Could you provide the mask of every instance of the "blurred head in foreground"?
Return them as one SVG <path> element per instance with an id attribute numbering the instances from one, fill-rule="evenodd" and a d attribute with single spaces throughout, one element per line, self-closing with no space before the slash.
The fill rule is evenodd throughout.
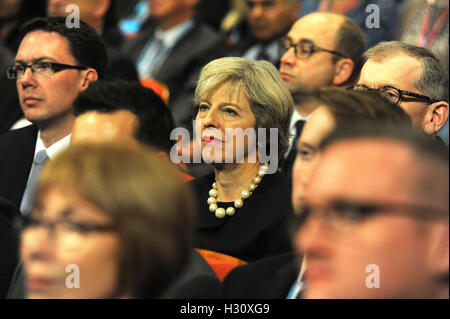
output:
<path id="1" fill-rule="evenodd" d="M 321 156 L 310 178 L 303 203 L 296 211 L 298 221 L 295 239 L 297 249 L 307 255 L 308 261 L 305 277 L 307 283 L 305 294 L 306 298 L 448 298 L 449 252 L 449 171 L 448 150 L 429 137 L 408 127 L 389 125 L 381 126 L 371 123 L 362 123 L 339 128 L 323 142 Z"/>
<path id="2" fill-rule="evenodd" d="M 151 151 L 135 144 L 81 144 L 73 145 L 45 167 L 38 183 L 33 211 L 24 226 L 21 251 L 27 276 L 28 298 L 116 298 L 139 297 L 156 298 L 170 283 L 186 263 L 191 250 L 193 209 L 190 193 L 171 164 Z"/>

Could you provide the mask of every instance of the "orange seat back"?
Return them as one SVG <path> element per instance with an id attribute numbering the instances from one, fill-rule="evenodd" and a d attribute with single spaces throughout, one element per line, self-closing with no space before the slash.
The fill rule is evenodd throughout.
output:
<path id="1" fill-rule="evenodd" d="M 139 83 L 143 86 L 148 88 L 152 90 L 161 97 L 161 98 L 166 104 L 167 105 L 169 101 L 169 91 L 168 87 L 164 84 L 152 78 L 141 78 Z"/>
<path id="2" fill-rule="evenodd" d="M 201 256 L 202 256 L 215 272 L 221 282 L 231 270 L 238 266 L 247 264 L 247 262 L 237 258 L 224 254 L 208 250 L 200 249 L 196 249 Z"/>

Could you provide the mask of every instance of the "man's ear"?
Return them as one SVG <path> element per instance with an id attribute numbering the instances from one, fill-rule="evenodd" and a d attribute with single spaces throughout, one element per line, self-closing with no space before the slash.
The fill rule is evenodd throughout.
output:
<path id="1" fill-rule="evenodd" d="M 425 116 L 424 115 L 423 131 L 427 134 L 431 135 L 437 133 L 444 125 L 448 118 L 449 112 L 449 104 L 443 101 L 439 101 L 432 104 L 428 106 Z"/>
<path id="2" fill-rule="evenodd" d="M 350 78 L 354 69 L 354 63 L 351 59 L 347 58 L 343 58 L 343 59 L 338 60 L 335 65 L 335 72 L 334 77 L 332 83 L 335 86 L 342 86 L 347 83 L 347 82 Z"/>
<path id="3" fill-rule="evenodd" d="M 96 70 L 92 68 L 89 68 L 83 72 L 85 72 L 85 74 L 82 80 L 81 85 L 80 91 L 86 90 L 90 83 L 98 80 L 98 74 Z"/>

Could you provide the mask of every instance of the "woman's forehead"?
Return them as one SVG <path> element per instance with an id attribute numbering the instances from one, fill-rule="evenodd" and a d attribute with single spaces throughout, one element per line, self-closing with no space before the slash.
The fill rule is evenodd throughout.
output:
<path id="1" fill-rule="evenodd" d="M 229 102 L 233 102 L 234 103 L 238 102 L 243 99 L 248 100 L 241 85 L 237 82 L 227 81 L 216 85 L 216 86 L 206 90 L 205 94 L 200 99 L 209 101 L 215 96 L 219 95 L 224 98 Z"/>

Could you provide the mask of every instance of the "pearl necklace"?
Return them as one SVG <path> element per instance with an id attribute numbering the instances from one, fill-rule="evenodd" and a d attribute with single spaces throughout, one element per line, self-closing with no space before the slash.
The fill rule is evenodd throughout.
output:
<path id="1" fill-rule="evenodd" d="M 241 198 L 234 202 L 234 207 L 231 206 L 226 209 L 217 207 L 217 198 L 218 194 L 216 181 L 213 183 L 211 188 L 209 192 L 209 198 L 207 199 L 207 203 L 209 206 L 209 210 L 214 213 L 217 218 L 222 219 L 226 216 L 233 216 L 236 212 L 235 208 L 240 208 L 244 205 L 244 200 L 249 198 L 252 193 L 257 187 L 260 182 L 261 182 L 262 178 L 266 173 L 269 165 L 267 163 L 260 166 L 259 171 L 257 175 L 253 180 L 248 189 L 249 190 L 243 190 L 241 194 Z"/>

